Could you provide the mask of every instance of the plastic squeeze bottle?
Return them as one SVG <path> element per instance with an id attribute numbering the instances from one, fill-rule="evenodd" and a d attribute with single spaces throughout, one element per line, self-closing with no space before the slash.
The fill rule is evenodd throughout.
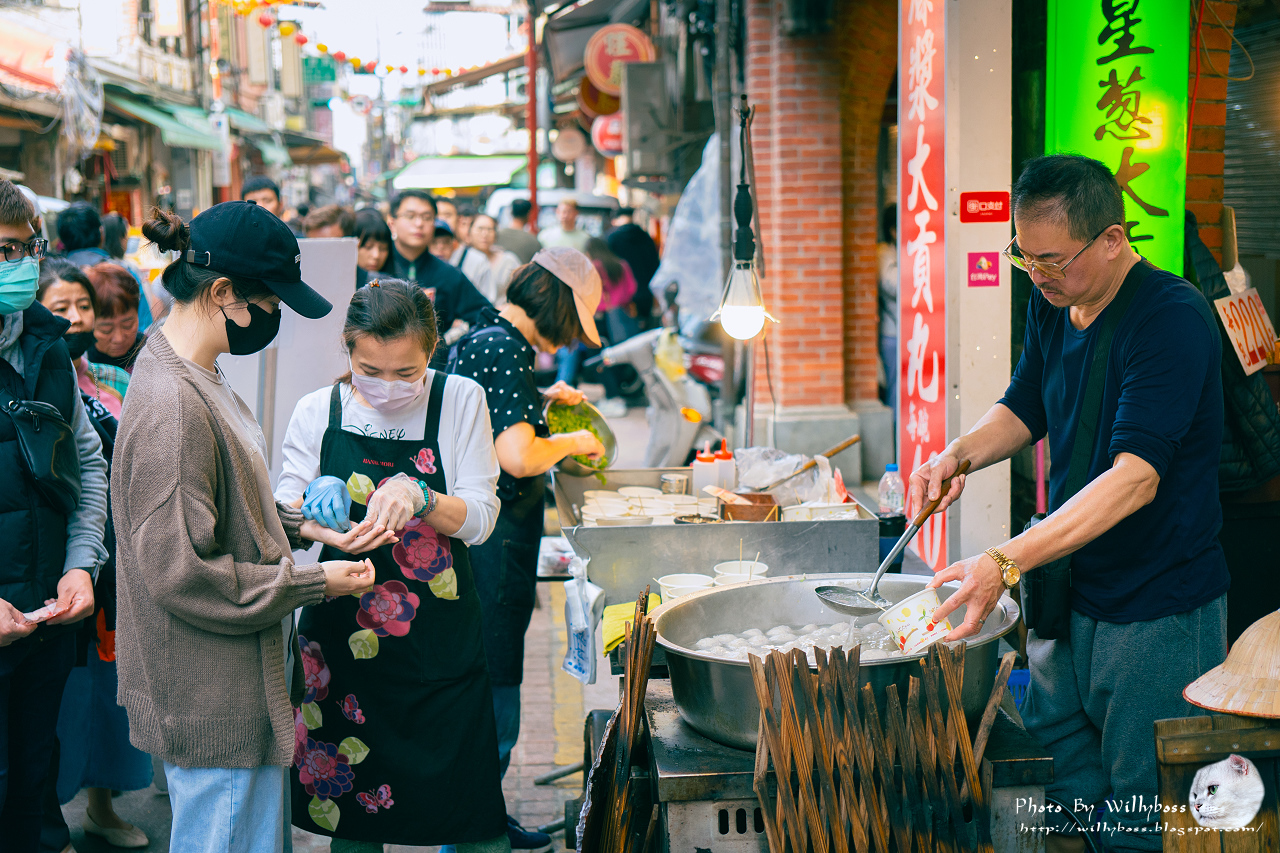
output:
<path id="1" fill-rule="evenodd" d="M 718 465 L 719 485 L 730 492 L 736 489 L 737 481 L 736 465 L 733 454 L 727 447 L 727 441 L 722 438 L 720 449 L 714 455 Z"/>
<path id="2" fill-rule="evenodd" d="M 697 453 L 691 467 L 692 488 L 695 495 L 701 496 L 704 486 L 720 486 L 719 469 L 719 463 L 715 455 L 710 448 L 710 441 L 704 444 L 703 450 Z"/>

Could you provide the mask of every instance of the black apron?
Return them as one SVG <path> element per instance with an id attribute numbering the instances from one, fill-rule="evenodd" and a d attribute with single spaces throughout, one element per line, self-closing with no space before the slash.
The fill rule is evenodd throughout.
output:
<path id="1" fill-rule="evenodd" d="M 320 560 L 372 559 L 377 575 L 374 589 L 359 596 L 344 596 L 304 608 L 298 627 L 306 678 L 306 696 L 296 716 L 297 747 L 292 775 L 293 824 L 310 832 L 351 840 L 424 846 L 492 840 L 506 831 L 490 682 L 483 652 L 480 606 L 466 545 L 413 518 L 399 534 L 401 542 L 358 557 L 325 546 Z M 385 479 L 402 472 L 446 495 L 438 438 L 446 374 L 436 372 L 431 387 L 423 441 L 375 438 L 342 430 L 340 386 L 335 384 L 320 456 L 320 473 L 345 480 L 353 499 L 351 521 L 363 520 L 367 496 Z"/>

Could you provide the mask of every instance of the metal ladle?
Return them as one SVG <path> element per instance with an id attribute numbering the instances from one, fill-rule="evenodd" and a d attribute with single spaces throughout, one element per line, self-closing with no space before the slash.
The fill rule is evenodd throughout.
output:
<path id="1" fill-rule="evenodd" d="M 917 515 L 880 565 L 870 586 L 865 590 L 856 590 L 840 586 L 822 586 L 815 590 L 818 597 L 838 611 L 853 614 L 862 614 L 874 610 L 884 610 L 893 604 L 878 593 L 878 584 L 889 566 L 937 508 L 948 491 L 953 478 L 967 473 L 970 467 L 969 460 L 962 460 L 953 475 L 944 480 L 939 489 L 939 497 L 926 504 Z"/>

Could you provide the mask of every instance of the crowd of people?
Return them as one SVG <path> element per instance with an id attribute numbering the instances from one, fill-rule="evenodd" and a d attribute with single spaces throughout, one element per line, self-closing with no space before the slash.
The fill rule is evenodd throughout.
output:
<path id="1" fill-rule="evenodd" d="M 173 259 L 155 281 L 126 263 L 117 222 L 78 202 L 58 216 L 56 255 L 41 235 L 40 212 L 17 186 L 0 180 L 0 475 L 21 486 L 0 497 L 0 521 L 11 556 L 0 576 L 0 715 L 7 738 L 0 752 L 0 817 L 8 850 L 71 850 L 61 807 L 88 788 L 84 830 L 124 849 L 147 846 L 149 838 L 113 811 L 112 794 L 151 786 L 155 760 L 173 809 L 171 848 L 176 851 L 288 850 L 291 825 L 332 837 L 334 851 L 373 851 L 388 842 L 486 852 L 545 847 L 550 839 L 507 817 L 500 784 L 519 734 L 524 635 L 532 614 L 546 472 L 567 455 L 599 456 L 605 448 L 589 431 L 551 436 L 541 415 L 546 402 L 584 399 L 568 380 L 540 392 L 534 381 L 536 355 L 597 346 L 640 325 L 634 306 L 640 275 L 604 241 L 577 230 L 574 205 L 561 204 L 551 246 L 524 229 L 531 211 L 517 202 L 513 228 L 418 190 L 404 191 L 386 211 L 322 206 L 288 224 L 274 183 L 255 177 L 240 201 L 217 204 L 189 221 L 154 210 L 142 234 Z M 302 281 L 297 228 L 309 238 L 357 237 L 359 270 L 341 341 L 350 358 L 348 373 L 301 399 L 287 427 L 280 480 L 272 487 L 262 429 L 218 368 L 221 354 L 249 355 L 271 344 L 284 306 L 309 319 L 324 316 L 334 307 Z M 296 562 L 294 552 L 319 542 L 319 563 Z M 65 441 L 35 441 L 38 424 L 52 424 Z"/>

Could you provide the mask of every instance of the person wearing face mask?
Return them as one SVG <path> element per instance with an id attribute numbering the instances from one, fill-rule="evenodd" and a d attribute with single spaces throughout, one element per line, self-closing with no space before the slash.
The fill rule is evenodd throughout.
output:
<path id="1" fill-rule="evenodd" d="M 230 388 L 216 362 L 220 354 L 249 355 L 266 347 L 279 331 L 282 302 L 307 319 L 325 316 L 332 306 L 302 281 L 298 243 L 286 224 L 256 204 L 235 201 L 216 204 L 186 224 L 174 214 L 155 210 L 142 229 L 160 250 L 180 253 L 164 272 L 164 285 L 177 300 L 163 329 L 148 338 L 132 375 L 113 455 L 112 504 L 117 543 L 118 652 L 119 700 L 128 712 L 133 745 L 164 760 L 172 810 L 172 849 L 183 851 L 280 851 L 290 839 L 287 770 L 296 750 L 292 702 L 302 701 L 303 675 L 292 614 L 297 607 L 368 590 L 376 578 L 369 563 L 339 560 L 297 565 L 291 553 L 319 537 L 320 527 L 272 497 L 263 433 L 245 402 Z"/>
<path id="2" fill-rule="evenodd" d="M 92 363 L 87 356 L 95 341 L 95 326 L 98 307 L 96 292 L 90 279 L 82 268 L 65 259 L 49 258 L 41 264 L 37 300 L 54 314 L 67 320 L 71 324 L 63 339 L 76 370 L 80 392 L 99 403 L 116 419 L 120 417 L 130 374 L 115 365 Z"/>
<path id="3" fill-rule="evenodd" d="M 38 849 L 46 780 L 49 775 L 62 692 L 76 657 L 75 634 L 68 626 L 87 617 L 94 609 L 93 580 L 107 553 L 103 544 L 107 504 L 107 471 L 101 442 L 80 400 L 75 373 L 62 338 L 69 324 L 36 302 L 40 264 L 47 242 L 35 235 L 30 223 L 36 213 L 26 198 L 10 181 L 0 179 L 0 483 L 0 536 L 5 556 L 0 565 L 0 695 L 7 699 L 0 703 L 0 839 L 5 852 L 32 853 Z M 58 477 L 38 479 L 20 445 L 20 429 L 31 431 L 31 418 L 9 411 L 9 402 L 31 401 L 54 407 L 71 430 L 78 472 L 65 468 Z M 78 499 L 69 494 L 78 486 Z"/>
<path id="4" fill-rule="evenodd" d="M 387 278 L 355 292 L 342 335 L 351 370 L 337 381 L 302 398 L 292 416 L 283 445 L 284 463 L 275 498 L 329 528 L 321 558 L 348 559 L 367 554 L 381 579 L 370 593 L 306 607 L 298 623 L 309 688 L 298 716 L 300 750 L 293 787 L 293 822 L 306 831 L 332 836 L 334 853 L 376 852 L 386 843 L 425 847 L 458 840 L 469 853 L 508 850 L 490 685 L 481 633 L 481 605 L 468 552 L 489 537 L 499 511 L 495 488 L 499 472 L 483 390 L 476 382 L 428 368 L 439 335 L 431 299 L 415 284 Z M 346 743 L 356 737 L 368 752 L 351 771 L 329 778 L 330 744 Z"/>
<path id="5" fill-rule="evenodd" d="M 118 685 L 114 649 L 116 609 L 115 605 L 114 530 L 109 518 L 103 541 L 109 556 L 100 568 L 94 587 L 95 609 L 93 617 L 82 623 L 78 635 L 77 660 L 65 687 L 58 722 L 59 756 L 47 789 L 42 840 L 45 849 L 67 850 L 71 835 L 60 808 L 87 787 L 88 805 L 83 823 L 85 833 L 102 837 L 113 846 L 136 849 L 150 843 L 144 832 L 122 819 L 114 810 L 112 792 L 146 789 L 152 783 L 152 758 L 130 745 L 127 715 L 116 703 Z M 83 354 L 92 339 L 97 304 L 93 287 L 85 273 L 71 261 L 53 258 L 42 262 L 36 299 L 51 312 L 72 324 L 63 338 L 76 368 L 82 402 L 101 441 L 109 465 L 129 374 L 114 366 L 90 364 Z"/>
<path id="6" fill-rule="evenodd" d="M 578 340 L 600 347 L 594 316 L 602 295 L 601 278 L 590 260 L 576 249 L 561 247 L 542 250 L 515 273 L 507 291 L 508 303 L 501 309 L 486 309 L 476 327 L 452 347 L 449 372 L 475 380 L 484 388 L 501 472 L 497 486 L 501 507 L 492 536 L 472 551 L 482 606 L 485 645 L 494 691 L 500 765 L 504 774 L 518 736 L 525 633 L 535 604 L 537 559 L 542 534 L 546 472 L 566 456 L 579 454 L 598 459 L 606 451 L 597 437 L 587 430 L 550 435 L 542 414 L 545 401 L 554 400 L 573 405 L 582 401 L 582 394 L 560 381 L 540 395 L 534 381 L 535 350 L 551 353 Z M 514 848 L 537 848 L 549 843 L 549 836 L 524 830 L 512 820 L 508 832 Z"/>

